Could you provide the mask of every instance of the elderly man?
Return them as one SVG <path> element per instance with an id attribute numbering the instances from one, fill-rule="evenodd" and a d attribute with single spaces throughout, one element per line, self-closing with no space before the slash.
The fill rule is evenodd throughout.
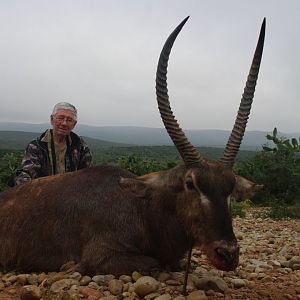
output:
<path id="1" fill-rule="evenodd" d="M 29 143 L 26 148 L 21 167 L 17 172 L 15 182 L 17 185 L 31 180 L 40 177 L 74 171 L 91 166 L 92 162 L 92 158 L 90 150 L 81 137 L 72 132 L 77 122 L 77 110 L 72 104 L 65 102 L 60 102 L 54 106 L 53 111 L 50 118 L 53 129 L 49 129 L 42 134 L 41 136 Z"/>

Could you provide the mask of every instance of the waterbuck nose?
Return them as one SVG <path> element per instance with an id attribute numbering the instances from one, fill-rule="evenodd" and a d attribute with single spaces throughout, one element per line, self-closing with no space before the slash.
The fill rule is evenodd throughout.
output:
<path id="1" fill-rule="evenodd" d="M 215 248 L 215 251 L 216 255 L 223 265 L 223 269 L 226 270 L 233 270 L 237 267 L 239 254 L 239 247 L 235 244 L 233 245 L 223 245 L 219 247 Z"/>

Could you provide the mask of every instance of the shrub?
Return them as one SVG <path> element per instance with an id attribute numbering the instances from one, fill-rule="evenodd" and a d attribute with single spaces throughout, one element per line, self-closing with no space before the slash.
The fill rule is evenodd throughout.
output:
<path id="1" fill-rule="evenodd" d="M 14 178 L 16 170 L 20 164 L 21 162 L 21 155 L 17 152 L 8 152 L 3 155 L 0 159 L 0 192 L 5 190 L 11 186 L 13 185 Z"/>
<path id="2" fill-rule="evenodd" d="M 251 207 L 251 202 L 250 200 L 246 200 L 241 202 L 231 201 L 230 208 L 232 217 L 234 217 L 238 216 L 242 218 L 244 218 L 246 215 L 246 210 Z"/>
<path id="3" fill-rule="evenodd" d="M 255 204 L 266 204 L 272 206 L 292 205 L 300 203 L 300 139 L 298 140 L 294 138 L 290 140 L 282 137 L 278 137 L 277 129 L 275 128 L 272 135 L 267 135 L 267 139 L 273 143 L 274 147 L 267 145 L 263 145 L 263 150 L 245 162 L 237 164 L 235 167 L 237 174 L 241 175 L 255 182 L 264 184 L 264 190 L 252 199 Z"/>
<path id="4" fill-rule="evenodd" d="M 126 169 L 131 172 L 139 176 L 147 173 L 159 171 L 165 169 L 169 167 L 171 167 L 171 162 L 167 163 L 167 165 L 164 165 L 152 159 L 150 160 L 144 160 L 141 156 L 134 154 L 127 156 L 122 156 L 118 161 L 118 165 L 122 168 Z"/>
<path id="5" fill-rule="evenodd" d="M 274 219 L 291 218 L 296 219 L 300 219 L 300 205 L 288 206 L 277 205 L 272 207 L 271 211 L 269 216 Z"/>

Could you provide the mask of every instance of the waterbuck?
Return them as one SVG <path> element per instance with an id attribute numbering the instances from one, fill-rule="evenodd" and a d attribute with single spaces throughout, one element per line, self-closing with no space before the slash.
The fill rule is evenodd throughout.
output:
<path id="1" fill-rule="evenodd" d="M 234 127 L 222 157 L 217 161 L 206 160 L 187 139 L 184 133 L 173 116 L 168 98 L 166 77 L 169 55 L 175 39 L 188 18 L 185 18 L 171 34 L 163 47 L 158 64 L 156 78 L 156 91 L 159 110 L 166 129 L 183 159 L 183 164 L 169 170 L 144 175 L 138 177 L 127 171 L 113 166 L 98 166 L 70 173 L 40 178 L 8 190 L 0 195 L 0 268 L 4 270 L 41 271 L 57 270 L 68 261 L 74 261 L 76 265 L 75 269 L 85 274 L 107 273 L 116 274 L 130 274 L 135 270 L 147 271 L 153 268 L 175 267 L 191 246 L 201 247 L 212 264 L 217 268 L 223 270 L 233 270 L 238 266 L 239 248 L 232 227 L 232 220 L 228 205 L 228 199 L 237 185 L 242 186 L 246 191 L 254 187 L 246 179 L 236 176 L 231 169 L 243 137 L 252 102 L 263 50 L 265 26 L 264 19 L 258 42 Z"/>

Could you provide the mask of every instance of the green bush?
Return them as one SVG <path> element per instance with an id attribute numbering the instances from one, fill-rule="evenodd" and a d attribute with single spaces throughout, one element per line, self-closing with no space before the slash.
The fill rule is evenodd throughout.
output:
<path id="1" fill-rule="evenodd" d="M 251 201 L 249 200 L 244 201 L 240 202 L 237 202 L 232 200 L 230 205 L 230 209 L 232 217 L 234 217 L 238 216 L 242 218 L 244 218 L 246 215 L 246 210 L 250 208 L 251 206 Z"/>
<path id="2" fill-rule="evenodd" d="M 283 206 L 300 204 L 300 139 L 298 140 L 294 138 L 290 140 L 282 137 L 278 137 L 277 129 L 275 128 L 272 135 L 267 135 L 267 139 L 273 143 L 274 147 L 267 145 L 263 145 L 263 150 L 245 162 L 237 164 L 235 167 L 236 173 L 253 181 L 264 185 L 263 191 L 253 198 L 253 203 L 274 206 Z"/>
<path id="3" fill-rule="evenodd" d="M 300 219 L 300 205 L 288 206 L 276 205 L 271 208 L 271 211 L 269 216 L 274 219 L 290 218 L 295 219 Z"/>
<path id="4" fill-rule="evenodd" d="M 16 170 L 21 163 L 22 158 L 19 152 L 7 152 L 0 157 L 0 192 L 1 192 L 13 185 L 14 178 Z"/>
<path id="5" fill-rule="evenodd" d="M 163 164 L 152 159 L 150 160 L 146 160 L 141 157 L 141 156 L 134 154 L 127 156 L 122 156 L 118 161 L 118 165 L 123 168 L 139 176 L 142 175 L 152 172 L 154 172 L 167 169 L 176 165 L 172 162 L 168 162 L 165 164 Z"/>

